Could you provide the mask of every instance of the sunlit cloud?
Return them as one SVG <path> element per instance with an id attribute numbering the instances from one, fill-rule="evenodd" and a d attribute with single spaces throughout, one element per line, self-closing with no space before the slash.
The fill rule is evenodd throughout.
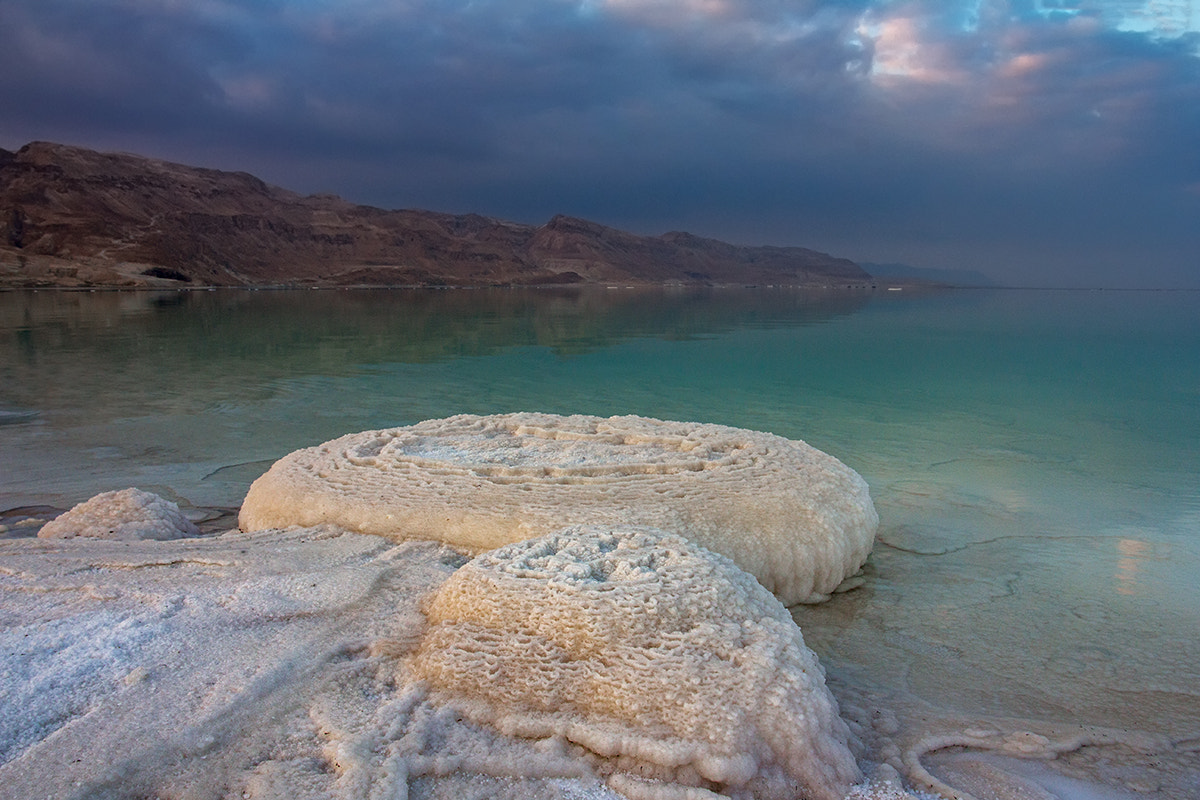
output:
<path id="1" fill-rule="evenodd" d="M 947 16 L 943 6 L 917 2 L 887 3 L 863 15 L 857 31 L 872 44 L 873 59 L 869 75 L 882 100 L 897 111 L 894 127 L 909 137 L 957 152 L 1011 153 L 1011 157 L 1029 165 L 1100 164 L 1126 150 L 1138 150 L 1146 121 L 1163 113 L 1155 104 L 1165 86 L 1178 85 L 1180 61 L 1169 53 L 1107 31 L 1098 12 L 1050 13 L 1045 4 L 1035 16 L 1018 19 L 1012 12 L 996 13 L 1007 5 L 999 2 L 971 13 Z M 1024 146 L 1035 138 L 1037 147 Z"/>
<path id="2" fill-rule="evenodd" d="M 894 78 L 925 83 L 963 83 L 968 75 L 957 63 L 947 42 L 928 35 L 920 19 L 908 16 L 882 17 L 866 14 L 857 29 L 857 33 L 872 42 L 874 55 L 871 71 L 872 76 L 879 82 L 886 84 Z"/>

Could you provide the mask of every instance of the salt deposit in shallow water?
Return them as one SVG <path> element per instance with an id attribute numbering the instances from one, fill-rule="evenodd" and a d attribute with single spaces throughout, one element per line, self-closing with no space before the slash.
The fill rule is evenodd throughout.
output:
<path id="1" fill-rule="evenodd" d="M 784 606 L 730 561 L 676 535 L 631 527 L 577 527 L 482 554 L 450 576 L 426 608 L 430 627 L 413 662 L 413 672 L 470 719 L 493 726 L 505 734 L 538 739 L 559 739 L 583 746 L 616 789 L 631 797 L 663 797 L 663 787 L 637 778 L 663 778 L 677 794 L 681 785 L 715 790 L 733 797 L 840 799 L 861 776 L 847 745 L 848 732 L 824 683 L 824 673 Z"/>
<path id="2" fill-rule="evenodd" d="M 71 538 L 78 537 L 123 540 L 168 540 L 200 535 L 198 528 L 182 514 L 176 504 L 151 493 L 131 488 L 103 493 L 75 506 L 67 512 L 44 525 L 38 533 L 40 538 Z"/>
<path id="3" fill-rule="evenodd" d="M 352 530 L 394 538 L 440 540 L 476 553 L 578 524 L 636 524 L 677 533 L 732 559 L 788 604 L 821 601 L 861 567 L 871 548 L 878 521 L 865 481 L 840 461 L 803 443 L 770 434 L 722 426 L 673 422 L 631 416 L 607 418 L 523 413 L 482 417 L 462 415 L 401 428 L 353 434 L 287 455 L 251 486 L 238 520 L 243 530 L 330 523 Z"/>

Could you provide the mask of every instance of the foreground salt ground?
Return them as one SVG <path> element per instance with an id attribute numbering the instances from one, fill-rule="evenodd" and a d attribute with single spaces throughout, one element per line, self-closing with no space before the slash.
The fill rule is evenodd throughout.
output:
<path id="1" fill-rule="evenodd" d="M 0 542 L 0 798 L 421 798 L 620 799 L 589 763 L 559 740 L 522 739 L 465 720 L 454 707 L 436 702 L 412 680 L 410 665 L 429 629 L 423 606 L 468 559 L 449 547 L 427 542 L 395 543 L 326 526 L 163 541 L 25 538 Z M 1045 759 L 1092 752 L 1091 761 L 1139 766 L 1188 757 L 1186 747 L 1135 734 L 1001 719 L 957 718 L 834 681 L 842 714 L 850 725 L 854 753 L 865 776 L 892 780 L 851 789 L 851 798 L 909 799 L 932 775 L 970 783 L 978 799 L 1185 800 L 1189 791 L 1119 791 L 1057 776 L 1053 784 L 1012 765 L 1047 771 Z M 1049 795 L 1044 785 L 1069 787 Z"/>
<path id="2" fill-rule="evenodd" d="M 589 762 L 558 740 L 523 739 L 471 722 L 415 685 L 409 665 L 429 630 L 423 606 L 468 558 L 431 541 L 397 543 L 327 527 L 225 534 L 173 541 L 132 541 L 25 539 L 0 541 L 0 796 L 7 798 L 344 798 L 620 800 Z M 1091 753 L 1091 763 L 1167 766 L 1189 758 L 1187 747 L 1140 734 L 989 718 L 959 718 L 835 680 L 842 715 L 851 726 L 853 753 L 865 775 L 883 781 L 851 789 L 852 799 L 891 800 L 921 796 L 912 787 L 930 786 L 931 770 L 954 783 L 954 797 L 968 780 L 978 800 L 1132 800 L 1193 798 L 1184 782 L 1176 789 L 1112 790 L 1086 782 L 1086 762 L 1075 780 L 1050 772 L 1045 759 Z M 1024 768 L 1046 772 L 1057 782 L 1025 776 Z M 1068 787 L 1052 795 L 1044 786 Z"/>
<path id="3" fill-rule="evenodd" d="M 421 607 L 467 559 L 443 545 L 420 542 L 395 544 L 380 538 L 320 527 L 164 541 L 117 541 L 83 538 L 0 541 L 3 570 L 3 687 L 0 691 L 0 784 L 6 797 L 83 797 L 294 798 L 446 797 L 619 798 L 605 783 L 593 757 L 563 735 L 517 736 L 465 720 L 453 702 L 431 696 L 412 663 L 429 627 Z M 839 797 L 859 773 L 845 746 L 846 732 L 812 662 L 805 663 L 815 696 L 813 736 L 832 734 L 827 776 L 814 776 L 820 798 Z M 635 769 L 626 776 L 625 797 L 713 797 L 711 793 L 671 782 L 643 783 Z M 642 721 L 635 714 L 623 722 L 635 741 Z M 759 597 L 776 605 L 775 625 L 791 620 L 765 591 Z M 643 756 L 654 748 L 641 730 Z M 754 770 L 732 779 L 744 784 Z M 792 746 L 809 747 L 804 734 Z"/>
<path id="4" fill-rule="evenodd" d="M 6 797 L 371 797 L 380 776 L 358 767 L 370 763 L 370 738 L 381 724 L 396 724 L 397 666 L 405 652 L 419 641 L 424 623 L 418 604 L 464 560 L 450 549 L 428 543 L 395 544 L 374 537 L 321 528 L 218 536 L 175 541 L 17 540 L 3 542 L 3 685 L 0 691 L 0 794 Z M 486 796 L 607 797 L 598 781 L 542 779 L 482 780 L 479 769 L 446 778 L 481 752 L 523 760 L 522 745 L 458 725 L 451 716 L 420 702 L 410 702 L 404 729 L 429 732 L 427 773 L 408 776 L 438 786 L 424 795 L 459 794 L 453 785 L 487 784 Z"/>

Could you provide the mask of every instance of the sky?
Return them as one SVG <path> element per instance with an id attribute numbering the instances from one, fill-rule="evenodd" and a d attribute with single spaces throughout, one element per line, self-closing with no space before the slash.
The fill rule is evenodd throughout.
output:
<path id="1" fill-rule="evenodd" d="M 981 271 L 1005 285 L 1200 288 L 1200 0 L 993 0 L 37 0 L 0 0 L 0 148 L 47 140 L 247 172 L 296 192 L 332 192 L 356 203 L 490 216 L 538 225 L 560 212 L 643 234 L 681 230 L 743 244 L 800 245 L 861 261 Z"/>

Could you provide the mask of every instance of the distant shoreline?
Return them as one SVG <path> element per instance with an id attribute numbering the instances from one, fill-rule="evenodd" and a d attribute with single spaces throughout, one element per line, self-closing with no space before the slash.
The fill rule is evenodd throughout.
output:
<path id="1" fill-rule="evenodd" d="M 507 283 L 458 283 L 434 284 L 400 283 L 395 284 L 273 283 L 233 285 L 184 282 L 151 278 L 147 280 L 126 283 L 122 282 L 38 282 L 5 280 L 6 276 L 0 273 L 0 292 L 15 291 L 175 291 L 188 292 L 229 290 L 252 291 L 363 290 L 437 291 L 444 290 L 537 290 L 570 291 L 656 290 L 682 291 L 699 290 L 761 290 L 844 291 L 875 291 L 893 289 L 920 290 L 1000 288 L 994 287 L 961 286 L 909 279 L 827 283 L 693 282 L 637 282 Z"/>
<path id="2" fill-rule="evenodd" d="M 692 285 L 749 284 L 760 285 L 851 286 L 873 282 L 871 274 L 854 261 L 801 246 L 741 245 L 677 230 L 646 236 L 560 213 L 537 225 L 473 214 L 454 214 L 418 209 L 384 209 L 352 203 L 331 195 L 301 195 L 244 173 L 205 169 L 122 153 L 107 153 L 48 142 L 30 142 L 15 152 L 0 151 L 0 284 L 95 286 L 251 286 L 274 285 L 395 286 Z"/>

